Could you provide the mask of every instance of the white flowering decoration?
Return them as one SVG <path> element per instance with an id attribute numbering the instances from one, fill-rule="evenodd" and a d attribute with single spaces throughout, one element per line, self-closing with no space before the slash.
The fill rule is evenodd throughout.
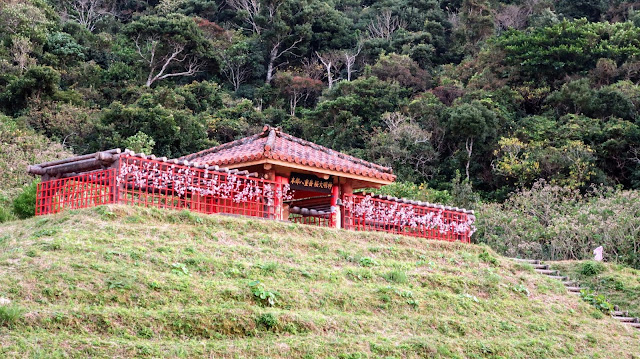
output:
<path id="1" fill-rule="evenodd" d="M 355 220 L 364 220 L 364 224 L 381 225 L 388 225 L 400 227 L 407 227 L 418 230 L 436 230 L 443 235 L 464 235 L 470 237 L 476 230 L 474 224 L 475 218 L 473 215 L 461 212 L 455 214 L 452 218 L 445 215 L 444 209 L 439 209 L 395 202 L 391 202 L 375 199 L 368 195 L 364 196 L 352 195 L 354 196 L 345 196 L 344 206 L 347 213 Z"/>
<path id="2" fill-rule="evenodd" d="M 259 179 L 253 179 L 206 169 L 202 170 L 173 164 L 164 166 L 155 161 L 136 158 L 131 160 L 123 156 L 117 180 L 118 185 L 123 183 L 130 184 L 135 188 L 147 188 L 153 190 L 173 191 L 180 199 L 188 194 L 204 196 L 211 196 L 224 199 L 231 199 L 234 203 L 261 202 L 273 207 L 276 197 L 285 200 L 293 198 L 288 184 L 279 185 Z"/>

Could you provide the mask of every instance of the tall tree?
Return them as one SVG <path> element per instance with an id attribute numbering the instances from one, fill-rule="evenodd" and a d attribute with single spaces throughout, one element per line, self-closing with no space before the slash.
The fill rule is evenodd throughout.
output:
<path id="1" fill-rule="evenodd" d="M 137 52 L 147 69 L 148 73 L 145 86 L 150 87 L 157 81 L 168 78 L 175 77 L 192 76 L 201 70 L 207 58 L 212 56 L 210 42 L 206 40 L 202 32 L 197 26 L 194 20 L 183 15 L 173 14 L 166 17 L 150 16 L 144 17 L 128 25 L 126 31 L 134 40 Z"/>

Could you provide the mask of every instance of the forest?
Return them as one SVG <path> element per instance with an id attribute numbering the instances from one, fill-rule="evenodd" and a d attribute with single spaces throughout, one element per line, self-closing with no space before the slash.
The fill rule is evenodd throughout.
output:
<path id="1" fill-rule="evenodd" d="M 125 147 L 161 156 L 177 157 L 252 134 L 266 124 L 280 127 L 287 132 L 334 149 L 394 168 L 400 182 L 388 190 L 396 193 L 473 207 L 485 204 L 503 206 L 531 188 L 556 188 L 607 199 L 640 188 L 640 23 L 639 2 L 616 0 L 165 0 L 7 0 L 0 5 L 0 160 L 1 202 L 7 204 L 34 180 L 25 173 L 26 164 L 116 147 Z"/>

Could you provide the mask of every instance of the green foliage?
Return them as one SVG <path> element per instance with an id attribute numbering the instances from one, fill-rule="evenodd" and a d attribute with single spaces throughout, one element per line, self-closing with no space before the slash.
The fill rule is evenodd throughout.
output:
<path id="1" fill-rule="evenodd" d="M 0 104 L 7 113 L 15 114 L 26 107 L 29 101 L 35 98 L 42 99 L 52 99 L 54 95 L 58 93 L 59 85 L 61 78 L 59 72 L 50 66 L 33 66 L 20 76 L 12 76 L 8 77 L 8 82 L 0 94 Z"/>
<path id="2" fill-rule="evenodd" d="M 14 120 L 26 138 L 19 135 L 6 142 L 33 142 L 32 129 L 51 143 L 51 150 L 26 149 L 25 156 L 6 156 L 11 164 L 0 166 L 0 182 L 9 192 L 27 182 L 21 169 L 63 149 L 56 142 L 78 155 L 115 147 L 131 147 L 160 156 L 177 157 L 256 133 L 265 124 L 277 126 L 292 134 L 369 161 L 392 167 L 400 182 L 428 187 L 427 194 L 407 188 L 397 192 L 411 192 L 413 198 L 471 208 L 479 200 L 502 200 L 518 188 L 530 187 L 539 179 L 585 191 L 591 184 L 621 184 L 625 189 L 640 188 L 639 128 L 640 85 L 640 53 L 637 12 L 627 3 L 593 0 L 542 2 L 466 0 L 304 2 L 287 0 L 248 8 L 249 3 L 194 0 L 137 1 L 95 5 L 89 17 L 73 2 L 22 0 L 0 6 L 0 110 Z M 4 153 L 16 153 L 12 145 Z"/>
<path id="3" fill-rule="evenodd" d="M 496 46 L 504 52 L 506 65 L 512 66 L 514 72 L 519 74 L 521 78 L 543 82 L 551 84 L 567 75 L 582 73 L 595 67 L 598 60 L 604 58 L 614 60 L 617 64 L 621 64 L 631 58 L 640 54 L 640 47 L 634 39 L 638 37 L 640 30 L 629 22 L 613 23 L 590 23 L 586 19 L 572 21 L 564 21 L 555 25 L 547 27 L 535 28 L 528 31 L 511 31 L 495 41 Z M 573 4 L 575 1 L 565 1 Z"/>
<path id="4" fill-rule="evenodd" d="M 418 185 L 414 183 L 398 181 L 388 185 L 384 186 L 379 189 L 366 189 L 365 192 L 372 192 L 378 194 L 390 195 L 399 198 L 406 198 L 433 203 L 452 203 L 452 197 L 448 190 L 438 190 L 427 187 L 429 186 L 425 183 Z"/>
<path id="5" fill-rule="evenodd" d="M 363 267 L 371 267 L 377 265 L 377 262 L 373 259 L 369 257 L 361 257 L 358 261 L 359 265 Z"/>
<path id="6" fill-rule="evenodd" d="M 603 272 L 605 269 L 604 265 L 602 263 L 594 261 L 589 261 L 583 263 L 580 270 L 580 274 L 581 274 L 588 277 L 593 276 L 595 276 Z"/>
<path id="7" fill-rule="evenodd" d="M 272 307 L 275 306 L 277 302 L 278 294 L 276 291 L 269 290 L 260 285 L 260 281 L 255 280 L 249 283 L 248 285 L 255 300 L 259 303 L 264 306 L 268 306 Z"/>
<path id="8" fill-rule="evenodd" d="M 37 190 L 37 186 L 39 181 L 33 181 L 31 184 L 23 188 L 22 192 L 13 200 L 13 213 L 19 218 L 23 219 L 35 216 L 35 211 Z"/>
<path id="9" fill-rule="evenodd" d="M 592 305 L 597 309 L 606 314 L 608 314 L 614 310 L 614 306 L 608 302 L 603 294 L 597 294 L 590 290 L 589 289 L 585 290 L 584 289 L 580 291 L 580 297 L 586 302 Z"/>
<path id="10" fill-rule="evenodd" d="M 182 275 L 189 275 L 189 271 L 185 264 L 183 263 L 173 263 L 171 266 L 171 271 L 173 274 Z"/>
<path id="11" fill-rule="evenodd" d="M 103 111 L 101 121 L 106 126 L 112 131 L 109 137 L 101 139 L 100 147 L 105 147 L 107 142 L 112 148 L 114 143 L 124 147 L 130 144 L 151 147 L 148 136 L 155 142 L 152 153 L 169 157 L 176 157 L 195 152 L 210 144 L 207 137 L 207 121 L 211 119 L 206 112 L 194 112 L 198 110 L 211 110 L 208 106 L 199 107 L 199 99 L 216 103 L 212 97 L 217 95 L 194 85 L 177 91 L 167 88 L 157 88 L 142 94 L 133 104 L 127 105 L 116 101 L 107 109 Z M 148 138 L 141 138 L 140 132 L 145 134 Z M 189 108 L 184 106 L 192 106 L 193 110 Z M 139 143 L 142 139 L 146 143 Z"/>
<path id="12" fill-rule="evenodd" d="M 476 241 L 487 244 L 499 252 L 511 257 L 546 259 L 552 260 L 592 258 L 595 247 L 602 245 L 607 253 L 607 260 L 622 263 L 640 269 L 640 257 L 638 251 L 639 236 L 636 229 L 640 220 L 635 214 L 639 209 L 638 192 L 607 188 L 593 188 L 586 195 L 569 187 L 563 187 L 538 181 L 532 188 L 518 191 L 502 204 L 487 203 L 478 209 L 478 230 Z M 588 271 L 597 271 L 601 269 L 597 264 L 587 264 Z"/>
<path id="13" fill-rule="evenodd" d="M 397 270 L 393 270 L 383 274 L 383 277 L 389 282 L 400 284 L 404 284 L 408 282 L 407 274 L 403 271 Z"/>
<path id="14" fill-rule="evenodd" d="M 485 250 L 479 254 L 478 257 L 478 258 L 484 262 L 494 265 L 494 266 L 499 264 L 498 263 L 497 259 L 493 256 L 486 250 Z"/>
<path id="15" fill-rule="evenodd" d="M 143 132 L 139 131 L 134 135 L 127 138 L 123 143 L 126 148 L 131 150 L 137 153 L 147 153 L 151 154 L 153 149 L 155 145 L 155 142 L 152 137 L 149 136 Z"/>
<path id="16" fill-rule="evenodd" d="M 6 327 L 11 328 L 16 325 L 17 322 L 23 317 L 24 311 L 23 309 L 15 305 L 6 305 L 0 304 L 0 327 Z"/>
<path id="17" fill-rule="evenodd" d="M 256 319 L 256 321 L 257 325 L 262 326 L 267 330 L 273 330 L 278 324 L 278 319 L 274 314 L 270 313 L 266 313 L 261 315 Z"/>

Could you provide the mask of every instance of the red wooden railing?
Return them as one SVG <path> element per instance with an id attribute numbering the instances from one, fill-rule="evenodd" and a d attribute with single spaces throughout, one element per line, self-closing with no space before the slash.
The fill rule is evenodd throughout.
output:
<path id="1" fill-rule="evenodd" d="M 332 215 L 312 216 L 293 214 L 283 219 L 285 201 L 291 200 L 288 184 L 281 181 L 272 181 L 235 174 L 227 171 L 141 157 L 123 153 L 114 168 L 90 172 L 75 176 L 41 182 L 37 189 L 36 215 L 56 213 L 66 209 L 77 209 L 112 203 L 118 203 L 170 209 L 186 209 L 207 214 L 216 213 L 231 214 L 281 220 L 287 219 L 293 222 L 333 228 L 337 218 L 342 218 L 342 225 L 345 229 L 361 231 L 379 231 L 424 238 L 468 242 L 475 229 L 473 212 L 441 206 L 430 206 L 412 201 L 383 199 L 365 195 L 342 195 L 342 217 Z"/>
<path id="2" fill-rule="evenodd" d="M 66 209 L 74 209 L 92 207 L 104 204 L 115 203 L 115 197 L 116 169 L 100 170 L 61 179 L 55 179 L 39 183 L 37 187 L 37 194 L 35 215 L 40 215 L 56 213 Z"/>
<path id="3" fill-rule="evenodd" d="M 470 242 L 470 238 L 475 230 L 473 224 L 475 217 L 471 211 L 447 209 L 443 206 L 431 206 L 400 202 L 393 200 L 386 200 L 364 195 L 343 195 L 343 225 L 345 229 L 361 231 L 380 231 L 423 238 L 455 241 Z"/>
<path id="4" fill-rule="evenodd" d="M 219 171 L 129 156 L 123 156 L 120 160 L 119 174 L 117 178 L 120 191 L 118 195 L 120 203 L 172 209 L 187 209 L 197 212 L 209 214 L 216 213 L 232 214 L 273 219 L 282 219 L 282 197 L 287 192 L 286 185 L 267 180 L 237 175 Z"/>
<path id="5" fill-rule="evenodd" d="M 218 171 L 126 155 L 121 155 L 118 168 L 92 172 L 68 178 L 45 181 L 38 185 L 37 194 L 36 215 L 55 213 L 65 209 L 75 209 L 91 207 L 103 204 L 116 203 L 173 209 L 186 209 L 203 213 L 223 213 L 275 219 L 282 219 L 282 198 L 287 196 L 288 186 L 282 183 L 232 174 L 228 172 Z"/>

